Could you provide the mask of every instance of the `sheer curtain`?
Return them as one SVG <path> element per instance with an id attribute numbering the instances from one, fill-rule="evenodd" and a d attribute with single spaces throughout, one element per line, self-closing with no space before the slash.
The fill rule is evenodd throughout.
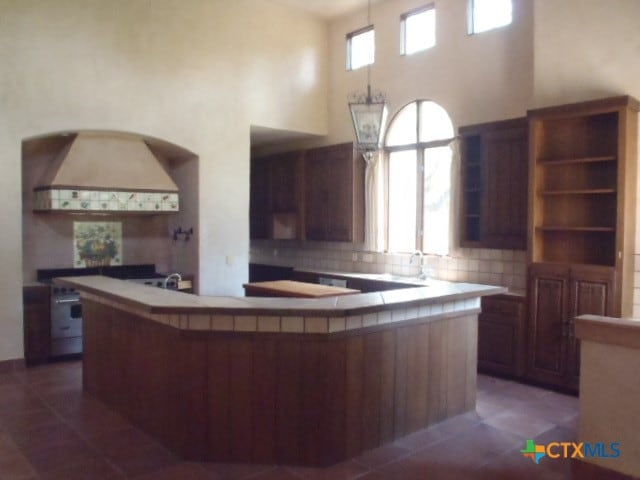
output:
<path id="1" fill-rule="evenodd" d="M 450 246 L 454 246 L 459 245 L 458 240 L 458 228 L 460 191 L 461 175 L 461 163 L 460 140 L 457 136 L 449 143 L 449 147 L 451 150 L 451 165 L 450 202 L 450 219 L 451 217 L 449 232 Z"/>
<path id="2" fill-rule="evenodd" d="M 445 255 L 449 253 L 451 242 L 450 232 L 453 218 L 451 213 L 452 195 L 452 179 L 453 151 L 450 145 L 446 146 L 429 148 L 424 149 L 423 228 L 423 244 L 422 249 L 425 254 Z"/>
<path id="3" fill-rule="evenodd" d="M 383 159 L 384 154 L 382 149 L 369 156 L 364 156 L 366 164 L 365 173 L 365 238 L 364 247 L 365 251 L 378 252 L 383 251 L 384 247 L 384 231 L 383 227 L 384 223 L 383 210 L 384 205 L 383 198 Z"/>

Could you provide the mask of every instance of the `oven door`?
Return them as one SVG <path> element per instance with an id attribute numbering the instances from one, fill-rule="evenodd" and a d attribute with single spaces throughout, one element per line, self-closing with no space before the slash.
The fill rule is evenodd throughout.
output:
<path id="1" fill-rule="evenodd" d="M 82 353 L 82 309 L 78 294 L 70 294 L 68 295 L 56 295 L 52 298 L 51 313 L 51 352 L 52 356 Z"/>

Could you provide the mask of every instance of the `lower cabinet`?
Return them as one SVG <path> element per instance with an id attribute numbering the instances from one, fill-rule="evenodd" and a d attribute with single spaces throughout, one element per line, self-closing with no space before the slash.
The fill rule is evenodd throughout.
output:
<path id="1" fill-rule="evenodd" d="M 24 338 L 24 351 L 25 359 L 28 364 L 33 364 L 45 362 L 49 359 L 51 346 L 50 305 L 50 288 L 45 285 L 23 286 L 23 316 Z"/>
<path id="2" fill-rule="evenodd" d="M 537 263 L 530 266 L 529 275 L 530 324 L 529 328 L 527 369 L 526 375 L 528 379 L 572 391 L 577 391 L 579 384 L 580 346 L 575 336 L 573 319 L 577 316 L 585 314 L 604 315 L 615 315 L 614 303 L 615 271 L 613 267 Z"/>
<path id="3" fill-rule="evenodd" d="M 525 374 L 525 297 L 514 295 L 502 295 L 483 296 L 482 301 L 482 312 L 478 318 L 478 372 L 520 378 Z"/>

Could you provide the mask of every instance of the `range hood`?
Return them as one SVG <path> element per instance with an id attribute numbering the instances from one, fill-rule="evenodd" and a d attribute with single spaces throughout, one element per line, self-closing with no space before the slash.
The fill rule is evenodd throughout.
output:
<path id="1" fill-rule="evenodd" d="M 48 166 L 43 176 L 34 189 L 34 211 L 100 212 L 111 212 L 164 213 L 177 212 L 179 208 L 178 188 L 160 162 L 141 137 L 119 133 L 105 132 L 82 132 L 72 135 L 69 141 Z"/>

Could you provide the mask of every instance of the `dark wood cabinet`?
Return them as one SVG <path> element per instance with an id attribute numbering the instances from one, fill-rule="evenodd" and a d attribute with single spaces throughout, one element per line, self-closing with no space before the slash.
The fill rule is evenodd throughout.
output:
<path id="1" fill-rule="evenodd" d="M 580 343 L 575 335 L 574 318 L 581 315 L 588 314 L 607 316 L 614 316 L 615 308 L 614 296 L 615 288 L 615 270 L 610 267 L 601 267 L 574 265 L 571 269 L 569 279 L 569 324 L 567 330 L 567 340 L 568 344 L 567 353 L 567 372 L 569 384 L 573 387 L 577 388 L 579 384 L 580 362 Z"/>
<path id="2" fill-rule="evenodd" d="M 24 351 L 25 359 L 28 364 L 33 364 L 45 362 L 49 359 L 51 343 L 50 300 L 50 286 L 42 285 L 23 286 L 23 317 L 24 339 Z"/>
<path id="3" fill-rule="evenodd" d="M 260 158 L 251 160 L 250 183 L 250 238 L 255 239 L 265 239 L 269 238 L 270 207 L 270 162 Z"/>
<path id="4" fill-rule="evenodd" d="M 525 297 L 516 295 L 493 295 L 482 298 L 482 311 L 478 318 L 478 372 L 520 378 L 524 375 L 526 339 L 525 330 Z"/>
<path id="5" fill-rule="evenodd" d="M 298 150 L 252 159 L 251 164 L 250 207 L 250 239 L 303 239 L 303 217 L 304 211 L 302 193 L 304 151 Z"/>
<path id="6" fill-rule="evenodd" d="M 337 145 L 312 149 L 307 151 L 305 159 L 305 232 L 307 240 L 357 242 L 364 241 L 364 160 L 356 152 L 352 143 Z"/>
<path id="7" fill-rule="evenodd" d="M 530 312 L 530 320 L 528 346 L 528 363 L 527 378 L 547 384 L 577 390 L 579 383 L 579 343 L 574 334 L 574 318 L 579 315 L 588 314 L 610 316 L 614 309 L 613 295 L 615 283 L 615 270 L 611 267 L 578 265 L 544 264 L 532 264 L 529 270 Z"/>
<path id="8" fill-rule="evenodd" d="M 527 232 L 528 142 L 526 118 L 461 127 L 459 131 L 461 136 L 462 182 L 461 246 L 503 249 L 526 249 Z"/>

